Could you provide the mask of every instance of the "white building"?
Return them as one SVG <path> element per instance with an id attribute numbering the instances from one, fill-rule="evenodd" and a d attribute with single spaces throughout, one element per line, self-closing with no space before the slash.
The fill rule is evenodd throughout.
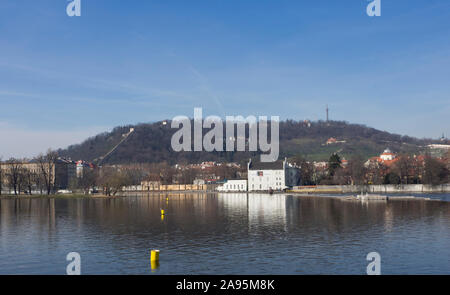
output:
<path id="1" fill-rule="evenodd" d="M 381 160 L 386 161 L 390 161 L 396 158 L 396 155 L 388 148 L 386 149 L 385 149 L 383 153 L 380 156 Z"/>
<path id="2" fill-rule="evenodd" d="M 300 181 L 300 169 L 288 163 L 286 159 L 284 161 L 270 162 L 256 162 L 254 163 L 250 160 L 248 164 L 248 191 L 256 191 L 283 190 L 298 185 Z"/>
<path id="3" fill-rule="evenodd" d="M 218 191 L 227 192 L 246 192 L 247 190 L 247 180 L 243 179 L 241 180 L 228 180 L 222 185 L 218 187 L 217 188 Z"/>
<path id="4" fill-rule="evenodd" d="M 193 184 L 196 185 L 203 185 L 205 184 L 205 180 L 203 179 L 196 178 L 198 179 L 194 179 Z"/>
<path id="5" fill-rule="evenodd" d="M 78 178 L 82 178 L 84 174 L 84 172 L 88 169 L 92 169 L 93 167 L 93 166 L 81 160 L 80 160 L 76 162 L 76 177 Z"/>

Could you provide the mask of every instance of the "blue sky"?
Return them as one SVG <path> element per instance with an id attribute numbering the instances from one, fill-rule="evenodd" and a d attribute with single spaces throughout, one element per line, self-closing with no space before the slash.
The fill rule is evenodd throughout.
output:
<path id="1" fill-rule="evenodd" d="M 66 13 L 67 0 L 1 0 L 0 9 L 0 156 L 31 156 L 49 147 L 56 148 L 80 142 L 87 137 L 115 126 L 169 119 L 179 115 L 193 116 L 193 107 L 202 107 L 204 115 L 277 115 L 284 119 L 324 119 L 325 105 L 329 105 L 331 119 L 360 123 L 383 130 L 412 136 L 437 138 L 443 133 L 450 135 L 450 0 L 382 0 L 382 16 L 370 18 L 366 13 L 367 0 L 325 1 L 263 1 L 244 0 L 236 1 L 150 1 L 82 0 L 82 17 L 68 17 Z"/>

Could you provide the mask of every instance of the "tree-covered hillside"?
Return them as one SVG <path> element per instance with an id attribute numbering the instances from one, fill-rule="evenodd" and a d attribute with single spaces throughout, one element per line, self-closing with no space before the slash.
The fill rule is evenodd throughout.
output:
<path id="1" fill-rule="evenodd" d="M 417 153 L 423 151 L 423 147 L 434 141 L 427 139 L 419 139 L 390 133 L 361 125 L 337 121 L 325 122 L 321 121 L 315 122 L 308 122 L 288 120 L 280 122 L 280 158 L 286 156 L 301 155 L 310 160 L 327 160 L 331 154 L 336 152 L 345 158 L 349 158 L 353 155 L 357 154 L 365 158 L 378 155 L 387 147 L 398 153 Z M 102 133 L 83 142 L 58 151 L 61 157 L 69 157 L 74 160 L 80 160 L 93 161 L 105 155 L 124 138 L 131 128 L 135 130 L 118 148 L 105 159 L 103 163 L 115 164 L 159 162 L 178 163 L 196 163 L 204 161 L 227 161 L 240 162 L 259 154 L 254 152 L 174 152 L 171 147 L 171 136 L 178 130 L 170 128 L 170 121 L 166 121 L 167 125 L 162 122 L 116 127 L 110 132 Z M 327 140 L 332 137 L 336 139 L 336 143 L 326 144 Z M 204 129 L 205 134 L 209 129 Z"/>

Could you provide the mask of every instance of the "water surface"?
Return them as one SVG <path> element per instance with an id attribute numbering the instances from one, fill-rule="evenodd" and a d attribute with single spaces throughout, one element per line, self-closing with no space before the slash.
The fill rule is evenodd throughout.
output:
<path id="1" fill-rule="evenodd" d="M 349 202 L 327 197 L 303 197 L 287 195 L 243 194 L 171 194 L 167 203 L 165 194 L 153 194 L 104 199 L 78 198 L 40 198 L 0 199 L 0 274 L 64 274 L 68 263 L 65 258 L 68 252 L 79 252 L 81 256 L 82 274 L 366 274 L 366 255 L 373 250 L 381 254 L 382 274 L 450 274 L 450 202 L 430 201 Z M 152 270 L 149 263 L 150 249 L 161 250 L 159 268 Z M 167 213 L 162 221 L 159 208 L 165 209 Z M 448 199 L 449 195 L 434 195 L 433 198 Z"/>

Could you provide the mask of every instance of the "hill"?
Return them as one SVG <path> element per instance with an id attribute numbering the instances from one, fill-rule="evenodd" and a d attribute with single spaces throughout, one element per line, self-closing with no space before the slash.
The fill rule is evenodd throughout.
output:
<path id="1" fill-rule="evenodd" d="M 417 153 L 423 151 L 425 145 L 436 142 L 430 139 L 419 139 L 407 136 L 398 135 L 357 124 L 350 124 L 346 122 L 338 121 L 323 122 L 325 121 L 308 122 L 288 120 L 280 122 L 280 158 L 292 156 L 300 154 L 310 160 L 326 160 L 331 154 L 336 152 L 348 159 L 357 154 L 365 158 L 378 155 L 387 147 L 397 153 Z M 76 160 L 96 161 L 107 153 L 125 137 L 132 127 L 135 131 L 115 150 L 104 159 L 103 163 L 115 164 L 167 162 L 171 164 L 178 163 L 196 163 L 204 161 L 218 161 L 241 162 L 258 155 L 258 152 L 174 152 L 171 147 L 171 136 L 178 130 L 170 128 L 170 121 L 166 124 L 159 122 L 117 127 L 112 130 L 87 139 L 83 143 L 70 146 L 66 149 L 61 149 L 57 152 L 62 156 Z M 326 144 L 327 140 L 332 137 L 336 139 L 336 143 Z"/>

